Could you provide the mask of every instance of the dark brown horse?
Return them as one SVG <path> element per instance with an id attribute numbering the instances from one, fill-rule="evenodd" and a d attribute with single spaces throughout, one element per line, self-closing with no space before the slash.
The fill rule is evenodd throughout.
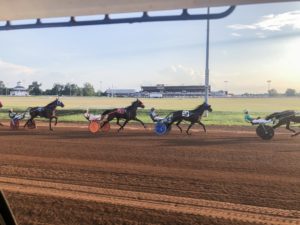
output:
<path id="1" fill-rule="evenodd" d="M 134 120 L 139 122 L 146 128 L 144 123 L 139 119 L 135 116 L 137 116 L 137 110 L 140 106 L 140 108 L 144 108 L 145 107 L 143 103 L 138 99 L 136 101 L 132 102 L 133 103 L 129 106 L 124 108 L 116 108 L 104 111 L 102 114 L 102 116 L 108 115 L 106 120 L 101 127 L 102 127 L 107 123 L 115 118 L 117 119 L 117 123 L 120 127 L 118 130 L 118 132 L 123 129 L 130 120 Z M 125 121 L 122 126 L 119 122 L 120 119 L 125 119 Z"/>
<path id="2" fill-rule="evenodd" d="M 3 106 L 2 102 L 0 100 L 0 108 L 4 107 Z M 4 126 L 3 125 L 0 121 L 0 126 Z"/>
<path id="3" fill-rule="evenodd" d="M 184 110 L 176 111 L 171 113 L 167 116 L 170 120 L 169 126 L 170 126 L 174 123 L 177 122 L 176 125 L 180 130 L 182 133 L 182 128 L 179 126 L 182 121 L 188 121 L 191 123 L 190 124 L 187 130 L 186 129 L 186 133 L 189 135 L 192 133 L 189 133 L 190 128 L 196 123 L 202 126 L 205 132 L 206 132 L 206 128 L 204 124 L 200 121 L 203 114 L 206 110 L 210 112 L 212 112 L 212 109 L 210 105 L 206 103 L 203 103 L 195 108 L 194 110 Z"/>
<path id="4" fill-rule="evenodd" d="M 290 124 L 293 123 L 300 123 L 300 116 L 296 114 L 296 112 L 292 110 L 285 110 L 287 111 L 277 112 L 272 114 L 266 117 L 266 121 L 267 120 L 271 119 L 275 121 L 276 124 L 272 127 L 275 129 L 283 125 L 286 125 L 286 129 L 294 133 L 292 136 L 296 136 L 300 134 L 300 132 L 296 132 L 294 129 L 290 128 Z"/>
<path id="5" fill-rule="evenodd" d="M 45 118 L 49 119 L 49 128 L 52 132 L 53 131 L 52 126 L 52 120 L 55 119 L 55 124 L 56 126 L 57 122 L 58 119 L 55 113 L 56 109 L 56 107 L 61 106 L 59 107 L 64 107 L 63 101 L 62 103 L 59 99 L 58 97 L 57 99 L 47 105 L 43 107 L 36 107 L 28 108 L 28 110 L 30 115 L 30 119 L 25 123 L 24 127 L 26 127 L 29 123 L 33 123 L 34 118 L 39 117 Z"/>

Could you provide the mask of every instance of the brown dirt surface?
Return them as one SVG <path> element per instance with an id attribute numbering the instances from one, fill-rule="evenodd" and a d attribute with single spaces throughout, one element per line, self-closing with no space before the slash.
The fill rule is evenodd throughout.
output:
<path id="1" fill-rule="evenodd" d="M 150 127 L 145 130 L 133 124 L 118 134 L 114 125 L 109 133 L 90 134 L 85 126 L 73 124 L 60 124 L 52 133 L 43 125 L 34 130 L 11 130 L 7 127 L 0 127 L 0 188 L 6 193 L 19 224 L 242 224 L 300 224 L 300 137 L 291 138 L 289 133 L 282 129 L 277 130 L 274 138 L 270 141 L 263 141 L 255 135 L 255 127 L 224 127 L 210 126 L 207 133 L 194 128 L 192 136 L 181 134 L 174 128 L 167 136 L 157 136 Z"/>

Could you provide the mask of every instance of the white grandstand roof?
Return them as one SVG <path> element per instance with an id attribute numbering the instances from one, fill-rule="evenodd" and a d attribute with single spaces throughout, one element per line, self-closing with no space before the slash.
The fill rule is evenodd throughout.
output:
<path id="1" fill-rule="evenodd" d="M 169 10 L 191 8 L 213 7 L 234 5 L 263 3 L 276 2 L 286 2 L 288 1 L 276 0 L 0 0 L 0 21 L 23 20 L 29 19 L 46 18 L 61 17 L 78 16 L 121 13 L 140 12 L 148 11 Z"/>

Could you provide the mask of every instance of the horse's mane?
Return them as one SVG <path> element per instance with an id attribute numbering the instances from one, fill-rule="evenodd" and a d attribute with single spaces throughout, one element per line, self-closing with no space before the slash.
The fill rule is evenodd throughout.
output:
<path id="1" fill-rule="evenodd" d="M 203 107 L 205 103 L 201 103 L 203 104 L 197 106 L 197 107 L 192 110 L 193 111 L 199 110 L 199 109 Z"/>
<path id="2" fill-rule="evenodd" d="M 53 101 L 46 105 L 45 107 L 48 107 L 54 104 L 57 100 L 57 99 Z"/>

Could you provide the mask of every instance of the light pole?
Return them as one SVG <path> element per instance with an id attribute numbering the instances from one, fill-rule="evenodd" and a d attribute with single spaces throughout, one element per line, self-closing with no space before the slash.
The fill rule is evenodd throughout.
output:
<path id="1" fill-rule="evenodd" d="M 205 76 L 205 102 L 208 103 L 209 87 L 209 36 L 210 26 L 210 22 L 208 18 L 207 20 L 207 27 L 206 44 L 206 59 Z M 208 16 L 210 13 L 210 9 L 208 6 L 207 12 Z"/>
<path id="2" fill-rule="evenodd" d="M 271 80 L 267 80 L 268 88 L 268 94 L 270 92 Z"/>
<path id="3" fill-rule="evenodd" d="M 100 81 L 100 91 L 99 96 L 102 96 L 102 81 Z"/>
<path id="4" fill-rule="evenodd" d="M 224 81 L 225 85 L 225 91 L 228 95 L 228 81 L 226 80 Z"/>

